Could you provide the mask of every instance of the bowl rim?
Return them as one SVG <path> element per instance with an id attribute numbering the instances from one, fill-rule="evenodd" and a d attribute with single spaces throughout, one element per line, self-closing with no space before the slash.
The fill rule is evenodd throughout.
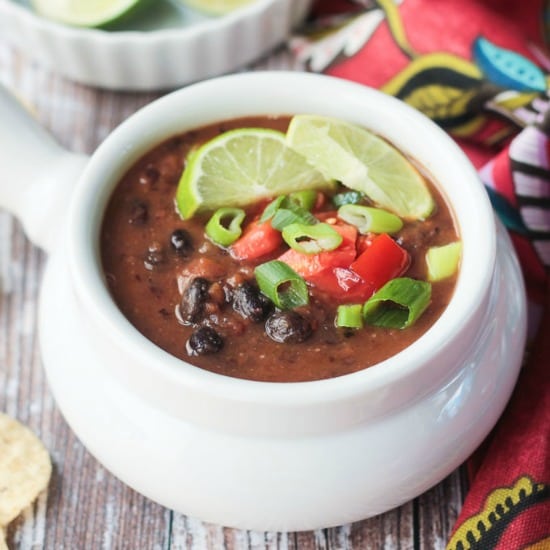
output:
<path id="1" fill-rule="evenodd" d="M 257 71 L 213 78 L 181 89 L 155 100 L 127 119 L 106 138 L 91 158 L 73 193 L 69 210 L 67 235 L 71 277 L 79 301 L 97 326 L 129 356 L 147 364 L 147 369 L 171 382 L 196 389 L 206 394 L 235 401 L 296 406 L 350 398 L 368 391 L 378 391 L 401 379 L 414 375 L 431 362 L 435 343 L 444 348 L 453 337 L 457 329 L 468 321 L 474 309 L 482 303 L 491 283 L 496 257 L 496 230 L 491 205 L 476 171 L 461 149 L 448 135 L 425 116 L 402 102 L 377 90 L 331 76 L 291 71 Z M 407 121 L 428 133 L 451 155 L 464 174 L 463 180 L 472 182 L 469 188 L 473 204 L 480 209 L 470 222 L 480 231 L 476 244 L 487 261 L 484 266 L 477 265 L 477 259 L 464 247 L 461 270 L 451 302 L 441 316 L 427 332 L 403 351 L 372 367 L 334 378 L 303 382 L 268 382 L 240 379 L 213 373 L 187 363 L 156 346 L 131 325 L 114 303 L 104 282 L 99 257 L 98 235 L 104 206 L 113 186 L 132 162 L 154 145 L 138 146 L 134 140 L 136 128 L 145 127 L 157 117 L 190 99 L 204 98 L 210 92 L 230 87 L 273 86 L 275 80 L 285 88 L 304 84 L 327 94 L 337 92 L 363 101 L 374 100 L 380 109 L 392 109 L 406 115 Z M 97 182 L 106 175 L 105 170 L 113 167 L 115 152 L 118 157 L 118 175 L 111 171 L 112 185 L 102 187 L 103 198 L 97 194 Z M 428 347 L 427 338 L 436 338 Z M 165 132 L 163 140 L 174 134 Z M 158 143 L 153 137 L 149 136 L 149 142 Z M 458 319 L 450 319 L 450 310 Z M 194 126 L 190 123 L 183 131 Z"/>

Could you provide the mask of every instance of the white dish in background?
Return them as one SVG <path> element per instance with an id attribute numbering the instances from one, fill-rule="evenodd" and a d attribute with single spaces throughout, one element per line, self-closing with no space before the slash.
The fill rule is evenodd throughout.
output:
<path id="1" fill-rule="evenodd" d="M 258 0 L 225 16 L 213 17 L 173 4 L 168 0 L 157 0 L 155 16 L 133 21 L 132 29 L 111 31 L 64 26 L 36 15 L 25 0 L 0 0 L 0 35 L 34 59 L 70 79 L 85 84 L 117 90 L 155 90 L 168 89 L 238 69 L 266 54 L 286 39 L 294 27 L 306 17 L 312 0 Z"/>

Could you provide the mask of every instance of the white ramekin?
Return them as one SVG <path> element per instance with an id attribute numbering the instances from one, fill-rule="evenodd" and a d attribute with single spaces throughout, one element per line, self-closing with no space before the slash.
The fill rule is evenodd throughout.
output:
<path id="1" fill-rule="evenodd" d="M 5 172 L 28 184 L 25 188 L 0 188 L 0 202 L 21 217 L 29 236 L 51 253 L 43 285 L 40 307 L 40 341 L 46 371 L 58 405 L 72 428 L 92 453 L 120 479 L 152 499 L 191 516 L 229 526 L 262 530 L 302 530 L 343 524 L 383 512 L 413 498 L 441 480 L 467 458 L 494 425 L 509 398 L 520 367 L 525 338 L 526 312 L 522 278 L 510 242 L 494 218 L 490 203 L 473 167 L 455 143 L 431 121 L 396 99 L 360 85 L 325 76 L 302 73 L 270 72 L 234 75 L 202 82 L 165 96 L 133 115 L 112 133 L 89 160 L 61 150 L 15 110 L 7 97 L 0 99 L 0 116 L 10 124 L 10 136 L 0 134 L 0 144 L 6 153 Z M 268 383 L 234 379 L 204 371 L 171 356 L 148 341 L 123 316 L 111 299 L 99 263 L 98 233 L 106 203 L 115 184 L 131 164 L 154 145 L 172 135 L 219 120 L 247 115 L 317 113 L 352 121 L 379 132 L 429 170 L 452 205 L 463 242 L 463 257 L 454 297 L 441 317 L 426 334 L 401 353 L 369 369 L 334 379 L 302 383 Z M 20 162 L 35 157 L 36 163 Z"/>

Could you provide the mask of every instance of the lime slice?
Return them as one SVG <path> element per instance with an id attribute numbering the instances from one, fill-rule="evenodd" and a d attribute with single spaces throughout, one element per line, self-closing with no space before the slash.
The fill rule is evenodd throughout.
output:
<path id="1" fill-rule="evenodd" d="M 31 1 L 32 6 L 37 13 L 42 16 L 68 25 L 86 27 L 97 27 L 117 22 L 122 18 L 134 13 L 137 7 L 149 2 L 146 0 L 31 0 Z"/>
<path id="2" fill-rule="evenodd" d="M 224 206 L 245 206 L 261 199 L 303 190 L 333 187 L 333 182 L 328 180 L 317 170 L 308 164 L 304 157 L 286 145 L 284 134 L 275 130 L 258 128 L 243 128 L 226 132 L 207 142 L 190 155 L 178 186 L 176 200 L 179 211 L 184 219 L 191 217 L 195 212 L 209 211 Z"/>
<path id="3" fill-rule="evenodd" d="M 254 1 L 255 0 L 180 0 L 181 3 L 192 8 L 205 13 L 213 15 L 222 15 L 239 8 Z"/>
<path id="4" fill-rule="evenodd" d="M 364 128 L 335 119 L 313 115 L 295 115 L 291 121 L 287 134 L 287 143 L 304 157 L 328 178 L 338 180 L 348 187 L 364 193 L 376 204 L 395 213 L 401 217 L 411 219 L 423 219 L 430 215 L 434 207 L 434 201 L 421 175 L 406 157 L 384 140 Z"/>

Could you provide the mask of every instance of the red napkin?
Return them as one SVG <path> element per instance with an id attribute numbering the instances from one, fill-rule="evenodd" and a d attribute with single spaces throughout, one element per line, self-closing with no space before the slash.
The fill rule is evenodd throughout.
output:
<path id="1" fill-rule="evenodd" d="M 550 231 L 550 75 L 550 50 L 550 2 L 540 0 L 317 0 L 308 27 L 291 41 L 291 47 L 305 70 L 323 72 L 376 87 L 413 105 L 448 131 L 459 143 L 478 170 L 497 212 L 510 232 L 523 268 L 528 293 L 530 314 L 530 338 L 524 363 L 514 395 L 490 437 L 468 462 L 471 485 L 447 550 L 489 549 L 550 549 Z"/>

